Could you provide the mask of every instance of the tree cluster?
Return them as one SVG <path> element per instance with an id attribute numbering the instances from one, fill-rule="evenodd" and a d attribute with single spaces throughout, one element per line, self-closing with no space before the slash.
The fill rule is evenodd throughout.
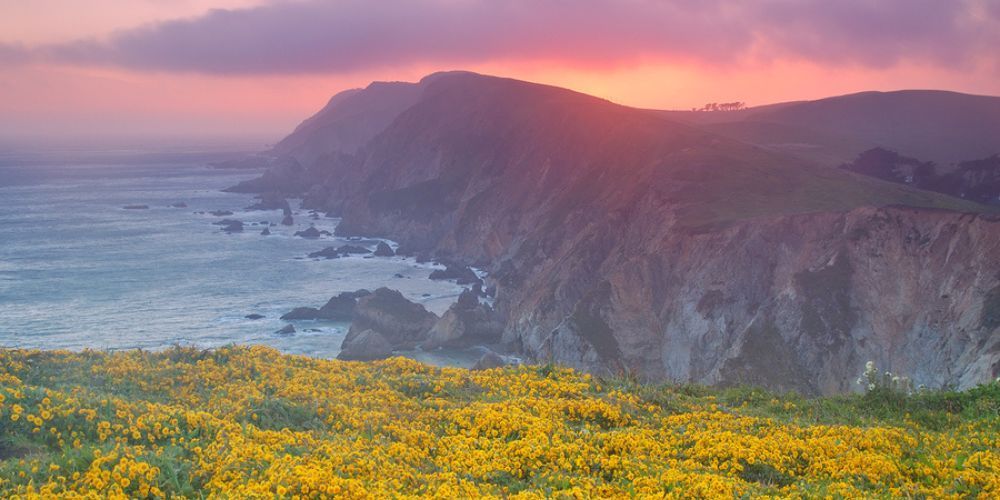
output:
<path id="1" fill-rule="evenodd" d="M 729 102 L 727 103 L 709 103 L 700 108 L 693 108 L 692 111 L 733 111 L 747 108 L 745 102 Z"/>

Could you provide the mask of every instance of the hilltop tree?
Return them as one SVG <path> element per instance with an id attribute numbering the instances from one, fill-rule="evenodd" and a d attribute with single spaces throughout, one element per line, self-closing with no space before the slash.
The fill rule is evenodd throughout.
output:
<path id="1" fill-rule="evenodd" d="M 697 111 L 734 111 L 744 109 L 746 108 L 746 103 L 739 101 L 734 102 L 720 103 L 708 103 Z"/>

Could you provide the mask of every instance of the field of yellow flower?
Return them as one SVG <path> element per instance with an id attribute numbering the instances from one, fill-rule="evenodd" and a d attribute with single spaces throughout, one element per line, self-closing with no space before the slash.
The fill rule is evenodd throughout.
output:
<path id="1" fill-rule="evenodd" d="M 478 371 L 432 367 L 402 358 L 370 363 L 332 361 L 285 355 L 264 347 L 230 347 L 207 351 L 177 348 L 161 352 L 72 352 L 0 350 L 0 496 L 329 498 L 431 496 L 447 498 L 490 497 L 742 497 L 766 495 L 820 497 L 1000 497 L 1000 383 L 964 392 L 906 396 L 888 394 L 815 399 L 776 395 L 753 389 L 712 390 L 689 386 L 644 386 L 625 379 L 605 380 L 557 367 L 535 366 Z"/>

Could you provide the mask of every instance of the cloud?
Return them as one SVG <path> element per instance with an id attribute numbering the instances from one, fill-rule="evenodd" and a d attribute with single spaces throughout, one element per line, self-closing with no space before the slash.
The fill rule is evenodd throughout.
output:
<path id="1" fill-rule="evenodd" d="M 1000 44 L 1000 0 L 764 0 L 737 2 L 713 0 L 297 0 L 233 10 L 214 10 L 200 17 L 163 22 L 115 33 L 104 39 L 26 47 L 0 44 L 0 62 L 15 63 L 28 61 L 121 67 L 136 70 L 240 75 L 341 73 L 404 64 L 458 65 L 503 60 L 550 60 L 577 66 L 625 65 L 654 59 L 723 65 L 763 59 L 787 59 L 877 67 L 905 60 L 946 68 L 983 63 L 1000 67 L 996 49 Z"/>

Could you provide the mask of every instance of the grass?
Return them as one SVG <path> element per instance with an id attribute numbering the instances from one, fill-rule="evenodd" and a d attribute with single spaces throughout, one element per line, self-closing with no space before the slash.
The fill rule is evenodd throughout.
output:
<path id="1" fill-rule="evenodd" d="M 666 161 L 682 167 L 681 174 L 667 173 L 670 182 L 681 187 L 673 199 L 681 205 L 681 222 L 685 226 L 706 231 L 746 219 L 772 215 L 788 215 L 827 212 L 842 212 L 865 206 L 874 207 L 898 206 L 972 213 L 997 213 L 996 208 L 937 193 L 920 190 L 834 168 L 819 167 L 759 149 L 748 147 L 731 151 L 704 148 L 691 150 Z"/>
<path id="2" fill-rule="evenodd" d="M 885 389 L 880 389 L 862 394 L 850 394 L 821 397 L 805 397 L 793 392 L 779 393 L 748 385 L 725 388 L 716 388 L 692 384 L 644 384 L 631 377 L 606 378 L 608 387 L 638 395 L 642 401 L 660 406 L 667 411 L 681 411 L 700 401 L 713 400 L 722 408 L 744 415 L 803 425 L 894 426 L 915 427 L 937 432 L 953 429 L 971 421 L 1000 420 L 1000 383 L 982 385 L 965 391 L 945 390 L 928 390 L 907 394 Z"/>

